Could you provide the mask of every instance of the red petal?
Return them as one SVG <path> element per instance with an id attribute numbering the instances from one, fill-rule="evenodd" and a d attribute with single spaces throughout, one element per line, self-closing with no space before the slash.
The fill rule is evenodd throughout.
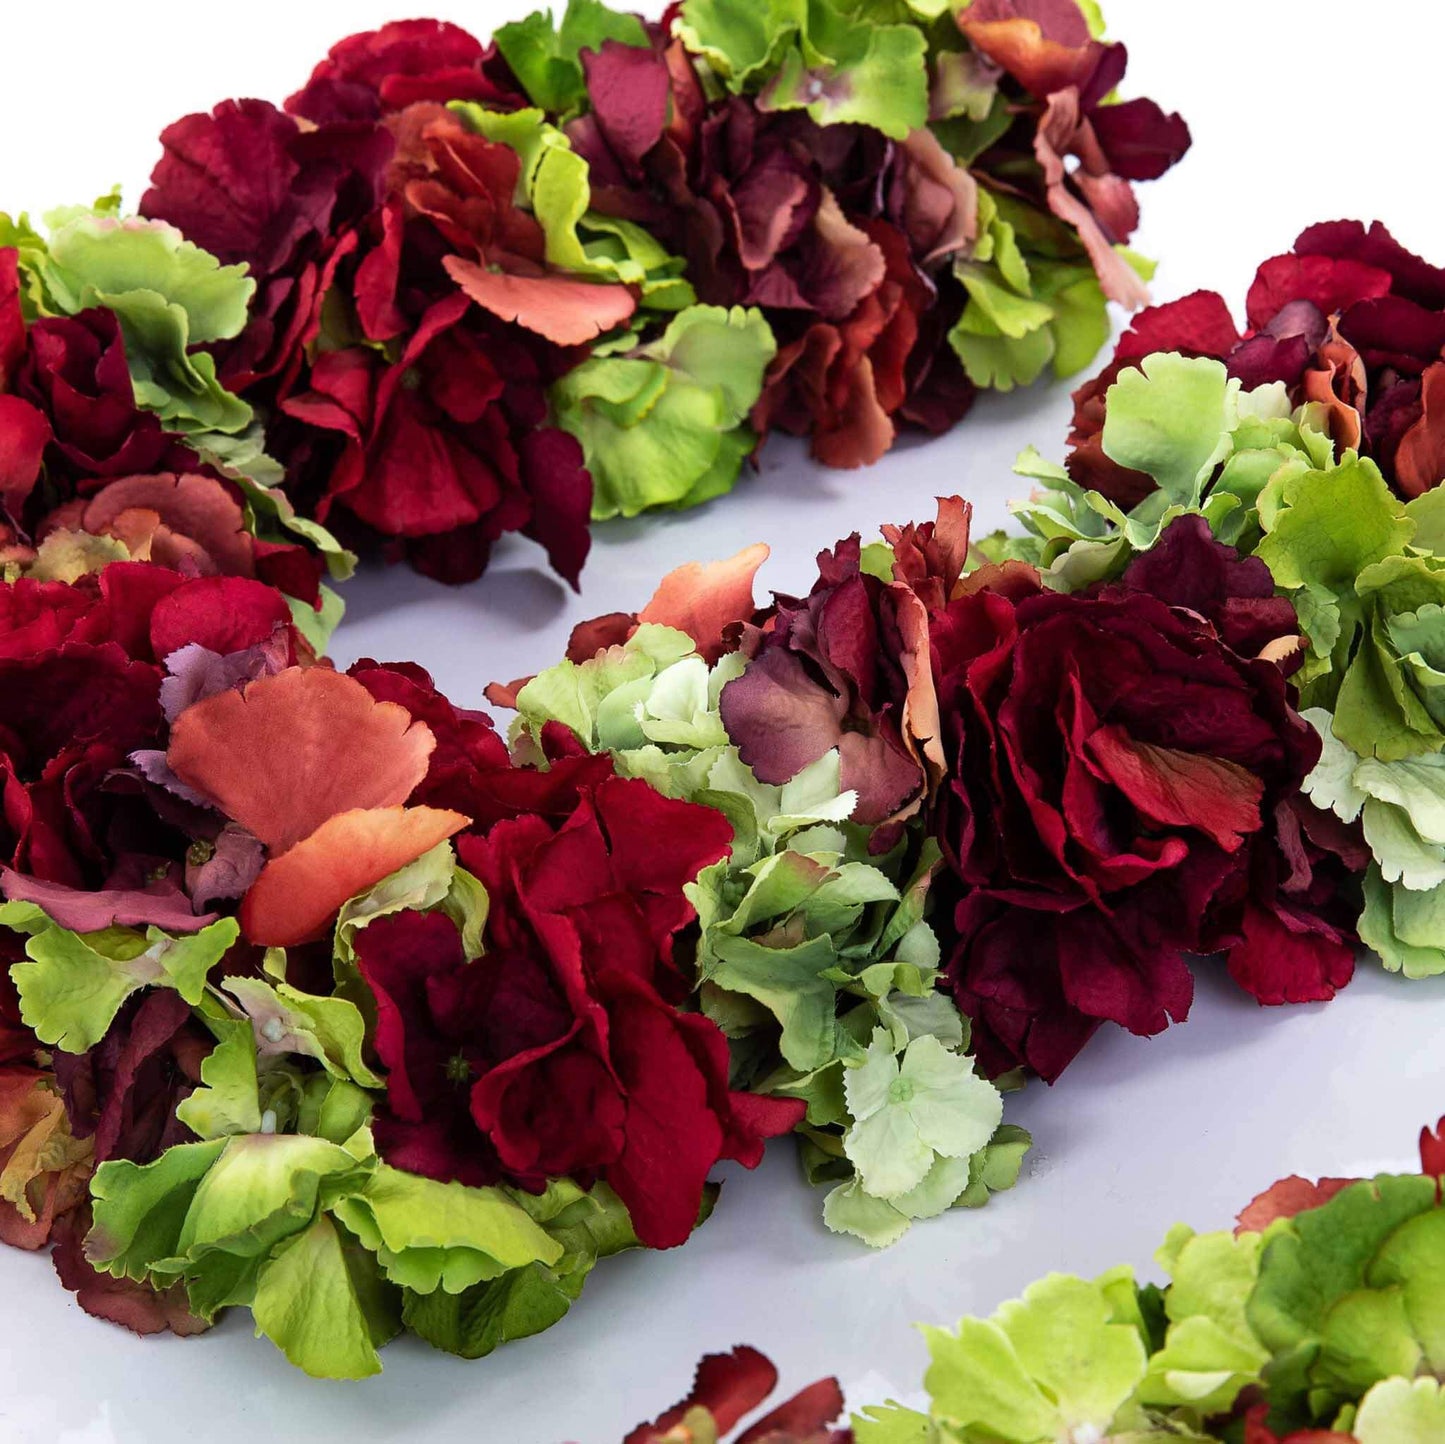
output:
<path id="1" fill-rule="evenodd" d="M 712 1415 L 719 1436 L 726 1435 L 744 1416 L 763 1402 L 776 1386 L 778 1375 L 772 1363 L 757 1350 L 747 1346 L 738 1346 L 731 1353 L 708 1355 L 699 1363 L 691 1394 L 652 1423 L 640 1426 L 626 1437 L 623 1444 L 660 1444 L 693 1408 L 703 1407 Z"/>
<path id="2" fill-rule="evenodd" d="M 1295 1174 L 1279 1181 L 1252 1200 L 1238 1215 L 1236 1234 L 1263 1232 L 1276 1219 L 1293 1217 L 1300 1213 L 1322 1206 L 1355 1181 L 1351 1179 L 1325 1178 L 1313 1183 Z"/>

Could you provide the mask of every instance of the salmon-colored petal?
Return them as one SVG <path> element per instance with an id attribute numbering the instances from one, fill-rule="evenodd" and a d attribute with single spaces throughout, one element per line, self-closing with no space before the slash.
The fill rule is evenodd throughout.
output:
<path id="1" fill-rule="evenodd" d="M 241 506 L 216 479 L 196 474 L 165 474 L 126 477 L 106 485 L 85 508 L 83 527 L 94 533 L 123 534 L 116 526 L 129 513 L 138 510 L 155 514 L 161 527 L 198 545 L 210 560 L 209 570 L 236 576 L 254 576 L 254 545 L 246 530 Z"/>
<path id="2" fill-rule="evenodd" d="M 723 633 L 729 624 L 750 619 L 755 608 L 753 590 L 756 573 L 771 553 L 767 544 L 758 543 L 744 549 L 728 559 L 710 563 L 689 563 L 667 574 L 648 604 L 638 615 L 638 621 L 672 627 L 691 636 L 700 653 L 712 663 L 724 652 Z"/>
<path id="3" fill-rule="evenodd" d="M 582 345 L 629 320 L 636 308 L 636 301 L 631 291 L 623 285 L 594 283 L 555 275 L 524 276 L 493 270 L 458 256 L 448 256 L 444 263 L 449 275 L 469 298 L 504 321 L 514 322 L 560 345 Z"/>
<path id="4" fill-rule="evenodd" d="M 930 798 L 942 781 L 947 769 L 942 740 L 940 711 L 933 677 L 928 614 L 923 602 L 906 584 L 898 583 L 891 588 L 896 602 L 896 617 L 903 650 L 899 659 L 908 686 L 901 721 L 903 740 L 910 753 L 924 770 Z M 922 802 L 921 797 L 906 812 L 915 812 Z"/>
<path id="5" fill-rule="evenodd" d="M 317 831 L 333 815 L 355 809 L 399 807 L 426 775 L 435 740 L 429 728 L 396 703 L 376 701 L 360 682 L 326 668 L 294 668 L 207 699 L 181 713 L 172 730 L 168 760 L 174 773 L 261 839 L 273 855 L 283 853 Z"/>
<path id="6" fill-rule="evenodd" d="M 1396 459 L 1397 478 L 1401 491 L 1408 497 L 1416 497 L 1445 481 L 1445 362 L 1438 362 L 1425 371 L 1422 385 L 1423 411 L 1421 417 L 1405 435 L 1398 449 Z"/>
<path id="7" fill-rule="evenodd" d="M 410 863 L 469 824 L 464 814 L 427 807 L 397 807 L 349 810 L 329 817 L 308 837 L 268 863 L 243 900 L 239 917 L 246 939 L 259 946 L 291 947 L 323 935 L 343 903 Z"/>

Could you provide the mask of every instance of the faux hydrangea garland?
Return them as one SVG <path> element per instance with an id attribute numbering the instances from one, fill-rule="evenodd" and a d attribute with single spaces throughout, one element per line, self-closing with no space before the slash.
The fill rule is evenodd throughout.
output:
<path id="1" fill-rule="evenodd" d="M 1132 184 L 1162 175 L 1189 147 L 1186 125 L 1148 100 L 1119 100 L 1126 50 L 1104 39 L 1094 0 L 766 0 L 684 0 L 655 23 L 590 0 L 570 0 L 556 25 L 546 11 L 501 28 L 487 46 L 451 24 L 408 20 L 341 41 L 285 105 L 238 100 L 172 124 L 138 216 L 121 219 L 118 198 L 48 216 L 45 230 L 0 217 L 0 555 L 42 577 L 72 577 L 87 559 L 192 560 L 207 570 L 266 579 L 317 611 L 306 623 L 317 641 L 337 609 L 319 574 L 346 575 L 353 549 L 380 550 L 452 583 L 479 576 L 499 536 L 522 531 L 574 586 L 589 549 L 589 519 L 699 503 L 727 491 L 770 429 L 802 433 L 830 465 L 873 462 L 905 425 L 943 432 L 963 418 L 977 392 L 1082 369 L 1109 336 L 1106 299 L 1138 307 L 1146 265 L 1124 248 L 1139 219 Z"/>
<path id="2" fill-rule="evenodd" d="M 845 1425 L 843 1393 L 835 1379 L 821 1380 L 735 1435 L 732 1431 L 773 1392 L 778 1376 L 767 1359 L 749 1347 L 704 1359 L 688 1399 L 627 1436 L 628 1444 L 924 1444 L 1151 1444 L 1241 1441 L 1245 1444 L 1431 1444 L 1445 1435 L 1445 1295 L 1438 1280 L 1445 1251 L 1444 1120 L 1437 1132 L 1421 1132 L 1422 1173 L 1360 1180 L 1285 1178 L 1249 1203 L 1232 1232 L 1198 1234 L 1183 1224 L 1172 1230 L 1155 1257 L 1170 1281 L 1163 1287 L 1139 1283 L 1130 1267 L 1115 1268 L 1093 1280 L 1051 1274 L 987 1319 L 967 1318 L 956 1329 L 928 1328 L 927 1411 L 890 1404 L 866 1406 Z"/>
<path id="3" fill-rule="evenodd" d="M 808 595 L 754 600 L 765 547 L 671 573 L 644 609 L 579 625 L 562 663 L 488 695 L 518 714 L 506 742 L 485 715 L 455 708 L 415 665 L 361 662 L 342 675 L 317 656 L 310 606 L 258 576 L 210 574 L 186 546 L 137 562 L 57 532 L 41 575 L 10 574 L 0 596 L 5 869 L 0 872 L 0 1238 L 53 1255 L 86 1309 L 143 1331 L 195 1332 L 235 1306 L 310 1373 L 353 1378 L 378 1369 L 377 1349 L 403 1327 L 470 1358 L 560 1319 L 599 1260 L 624 1248 L 679 1245 L 714 1206 L 717 1161 L 758 1162 L 767 1138 L 794 1132 L 829 1226 L 874 1244 L 1015 1183 L 1029 1138 L 1006 1120 L 1002 1092 L 1032 1073 L 1053 1081 L 1106 1021 L 1148 1035 L 1189 1012 L 1192 957 L 1211 954 L 1262 1004 L 1328 999 L 1349 980 L 1361 938 L 1409 974 L 1439 971 L 1439 853 L 1430 770 L 1440 754 L 1437 497 L 1402 480 L 1400 456 L 1429 452 L 1433 361 L 1412 388 L 1400 356 L 1377 375 L 1342 336 L 1392 286 L 1443 295 L 1439 274 L 1375 231 L 1330 228 L 1371 261 L 1299 251 L 1270 322 L 1208 354 L 1195 329 L 1170 352 L 1139 341 L 1205 302 L 1146 312 L 1104 378 L 1083 388 L 1069 469 L 1023 460 L 1043 487 L 1018 509 L 1027 533 L 970 543 L 968 505 L 945 499 L 936 519 L 823 551 Z M 1396 419 L 1393 484 L 1361 446 L 1381 387 Z M 1264 350 L 1275 378 L 1231 374 Z M 221 460 L 224 448 L 199 424 L 189 442 Z M 124 525 L 163 529 L 139 504 Z M 197 310 L 219 272 L 201 266 Z"/>

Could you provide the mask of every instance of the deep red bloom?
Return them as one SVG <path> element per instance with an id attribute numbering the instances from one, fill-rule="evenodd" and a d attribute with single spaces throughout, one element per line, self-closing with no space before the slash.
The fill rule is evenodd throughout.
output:
<path id="1" fill-rule="evenodd" d="M 352 120 L 374 120 L 418 102 L 478 101 L 494 108 L 509 109 L 530 103 L 495 60 L 495 51 L 455 25 L 434 20 L 418 19 L 390 23 L 375 31 L 356 34 L 338 43 L 313 71 L 306 87 L 286 101 L 286 110 L 318 124 Z"/>
<path id="2" fill-rule="evenodd" d="M 164 857 L 174 854 L 178 836 L 140 799 L 112 786 L 113 776 L 136 750 L 162 746 L 165 723 L 161 702 L 162 659 L 191 642 L 224 655 L 267 641 L 280 628 L 295 658 L 296 639 L 286 598 L 259 582 L 225 576 L 190 580 L 161 566 L 119 562 L 74 584 L 19 581 L 0 590 L 0 859 L 26 877 L 73 887 L 108 887 L 123 857 L 137 852 Z"/>
<path id="3" fill-rule="evenodd" d="M 1185 955 L 1228 948 L 1232 975 L 1264 1002 L 1327 998 L 1349 979 L 1353 963 L 1349 931 L 1319 913 L 1327 870 L 1324 848 L 1308 851 L 1299 822 L 1300 785 L 1319 757 L 1319 739 L 1294 710 L 1280 666 L 1230 649 L 1220 632 L 1252 642 L 1294 632 L 1294 621 L 1265 597 L 1253 564 L 1230 559 L 1213 539 L 1188 526 L 1165 534 L 1165 557 L 1092 596 L 990 587 L 986 571 L 932 619 L 933 658 L 952 780 L 940 796 L 939 837 L 958 886 L 950 978 L 961 1009 L 974 1019 L 976 1047 L 991 1074 L 1022 1064 L 1053 1080 L 1103 1020 L 1149 1035 L 1186 1015 L 1193 991 Z"/>
<path id="4" fill-rule="evenodd" d="M 320 331 L 322 302 L 337 265 L 357 245 L 356 227 L 381 204 L 384 173 L 393 151 L 392 137 L 382 128 L 368 123 L 337 123 L 306 127 L 262 100 L 222 102 L 212 113 L 191 115 L 168 127 L 161 137 L 164 152 L 140 207 L 141 215 L 169 222 L 225 264 L 246 263 L 258 287 L 245 333 L 219 348 L 223 380 L 240 392 L 267 378 L 275 378 L 274 391 L 287 392 L 302 361 L 302 351 Z"/>
<path id="5" fill-rule="evenodd" d="M 83 1054 L 54 1053 L 54 1068 L 74 1137 L 92 1140 L 97 1163 L 116 1157 L 147 1164 L 172 1144 L 189 1140 L 192 1134 L 175 1116 L 175 1110 L 200 1082 L 200 1067 L 215 1041 L 179 994 L 169 989 L 153 989 L 127 1001 L 101 1043 Z"/>
<path id="6" fill-rule="evenodd" d="M 334 506 L 344 508 L 377 534 L 401 538 L 418 568 L 452 583 L 471 580 L 484 570 L 494 541 L 506 531 L 521 530 L 543 543 L 556 569 L 574 585 L 590 544 L 591 481 L 576 439 L 546 426 L 543 385 L 532 352 L 505 329 L 476 325 L 467 298 L 458 293 L 433 305 L 409 337 L 394 365 L 374 350 L 358 348 L 328 353 L 319 359 L 310 377 L 311 390 L 284 403 L 286 413 L 313 428 L 335 433 L 343 444 L 316 512 L 324 521 Z"/>
<path id="7" fill-rule="evenodd" d="M 721 1156 L 756 1163 L 765 1137 L 792 1127 L 798 1109 L 729 1092 L 727 1042 L 710 1020 L 675 1010 L 690 986 L 673 958 L 673 937 L 693 916 L 682 885 L 727 852 L 731 829 L 711 810 L 665 799 L 642 783 L 608 777 L 582 789 L 574 810 L 561 821 L 529 813 L 459 840 L 460 860 L 483 880 L 491 899 L 485 961 L 466 964 L 455 925 L 440 915 L 404 914 L 375 922 L 358 937 L 359 964 L 378 1001 L 377 1050 L 389 1071 L 387 1109 L 377 1119 L 378 1147 L 391 1162 L 427 1176 L 539 1188 L 549 1176 L 608 1181 L 627 1205 L 640 1239 L 659 1248 L 683 1242 L 696 1222 L 707 1172 Z"/>
<path id="8" fill-rule="evenodd" d="M 1127 508 L 1153 489 L 1152 479 L 1116 466 L 1101 450 L 1106 394 L 1121 369 L 1156 351 L 1219 358 L 1247 389 L 1273 382 L 1285 382 L 1295 404 L 1320 403 L 1335 442 L 1372 457 L 1402 496 L 1413 497 L 1445 480 L 1445 272 L 1403 249 L 1380 223 L 1336 222 L 1313 226 L 1301 234 L 1291 252 L 1263 262 L 1248 293 L 1245 331 L 1239 331 L 1224 300 L 1213 292 L 1199 292 L 1140 313 L 1120 341 L 1113 364 L 1076 393 L 1069 472 L 1078 483 L 1100 491 Z"/>

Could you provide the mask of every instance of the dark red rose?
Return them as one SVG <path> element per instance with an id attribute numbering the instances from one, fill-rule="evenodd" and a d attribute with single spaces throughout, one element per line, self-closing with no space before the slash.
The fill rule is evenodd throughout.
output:
<path id="1" fill-rule="evenodd" d="M 885 584 L 861 571 L 859 539 L 856 535 L 819 556 L 819 579 L 806 600 L 778 597 L 774 618 L 764 627 L 745 630 L 744 649 L 751 657 L 745 673 L 724 686 L 720 699 L 721 717 L 742 758 L 764 783 L 782 784 L 836 749 L 840 756 L 842 788 L 859 793 L 854 820 L 873 825 L 915 812 L 926 790 L 925 751 L 937 732 L 927 658 L 927 622 L 922 603 L 908 586 Z"/>
<path id="2" fill-rule="evenodd" d="M 354 35 L 338 43 L 314 70 L 306 87 L 287 101 L 286 110 L 321 125 L 343 121 L 374 120 L 418 102 L 478 101 L 492 108 L 510 109 L 530 103 L 495 58 L 495 51 L 455 25 L 434 20 L 419 19 L 389 23 L 378 30 Z"/>
<path id="3" fill-rule="evenodd" d="M 1233 975 L 1264 1001 L 1328 997 L 1350 977 L 1348 936 L 1312 910 L 1318 899 L 1309 877 L 1277 863 L 1302 852 L 1287 832 L 1302 782 L 1319 757 L 1318 737 L 1296 712 L 1279 665 L 1231 650 L 1206 615 L 1250 643 L 1295 626 L 1264 597 L 1253 564 L 1229 561 L 1197 527 L 1164 538 L 1175 567 L 1147 568 L 1092 596 L 991 588 L 987 569 L 932 619 L 933 658 L 951 780 L 941 792 L 937 831 L 958 888 L 949 976 L 961 1009 L 973 1018 L 982 1065 L 993 1074 L 1024 1064 L 1054 1080 L 1103 1020 L 1149 1035 L 1186 1016 L 1193 992 L 1186 955 L 1227 948 Z M 1288 955 L 1262 956 L 1283 931 L 1292 939 Z"/>
<path id="4" fill-rule="evenodd" d="M 693 915 L 682 885 L 727 852 L 731 831 L 719 813 L 663 798 L 643 783 L 608 777 L 585 791 L 564 821 L 528 814 L 458 840 L 459 857 L 486 885 L 491 902 L 485 962 L 467 964 L 454 923 L 439 915 L 403 914 L 374 923 L 358 937 L 359 967 L 378 1000 L 377 1053 L 389 1070 L 387 1108 L 376 1118 L 378 1148 L 394 1164 L 425 1175 L 480 1184 L 504 1179 L 534 1190 L 552 1176 L 572 1176 L 585 1185 L 604 1178 L 627 1204 L 640 1239 L 660 1248 L 683 1242 L 696 1222 L 707 1172 L 723 1156 L 756 1164 L 764 1138 L 792 1127 L 799 1110 L 729 1092 L 727 1041 L 708 1019 L 675 1011 L 690 986 L 672 956 L 673 938 Z"/>

